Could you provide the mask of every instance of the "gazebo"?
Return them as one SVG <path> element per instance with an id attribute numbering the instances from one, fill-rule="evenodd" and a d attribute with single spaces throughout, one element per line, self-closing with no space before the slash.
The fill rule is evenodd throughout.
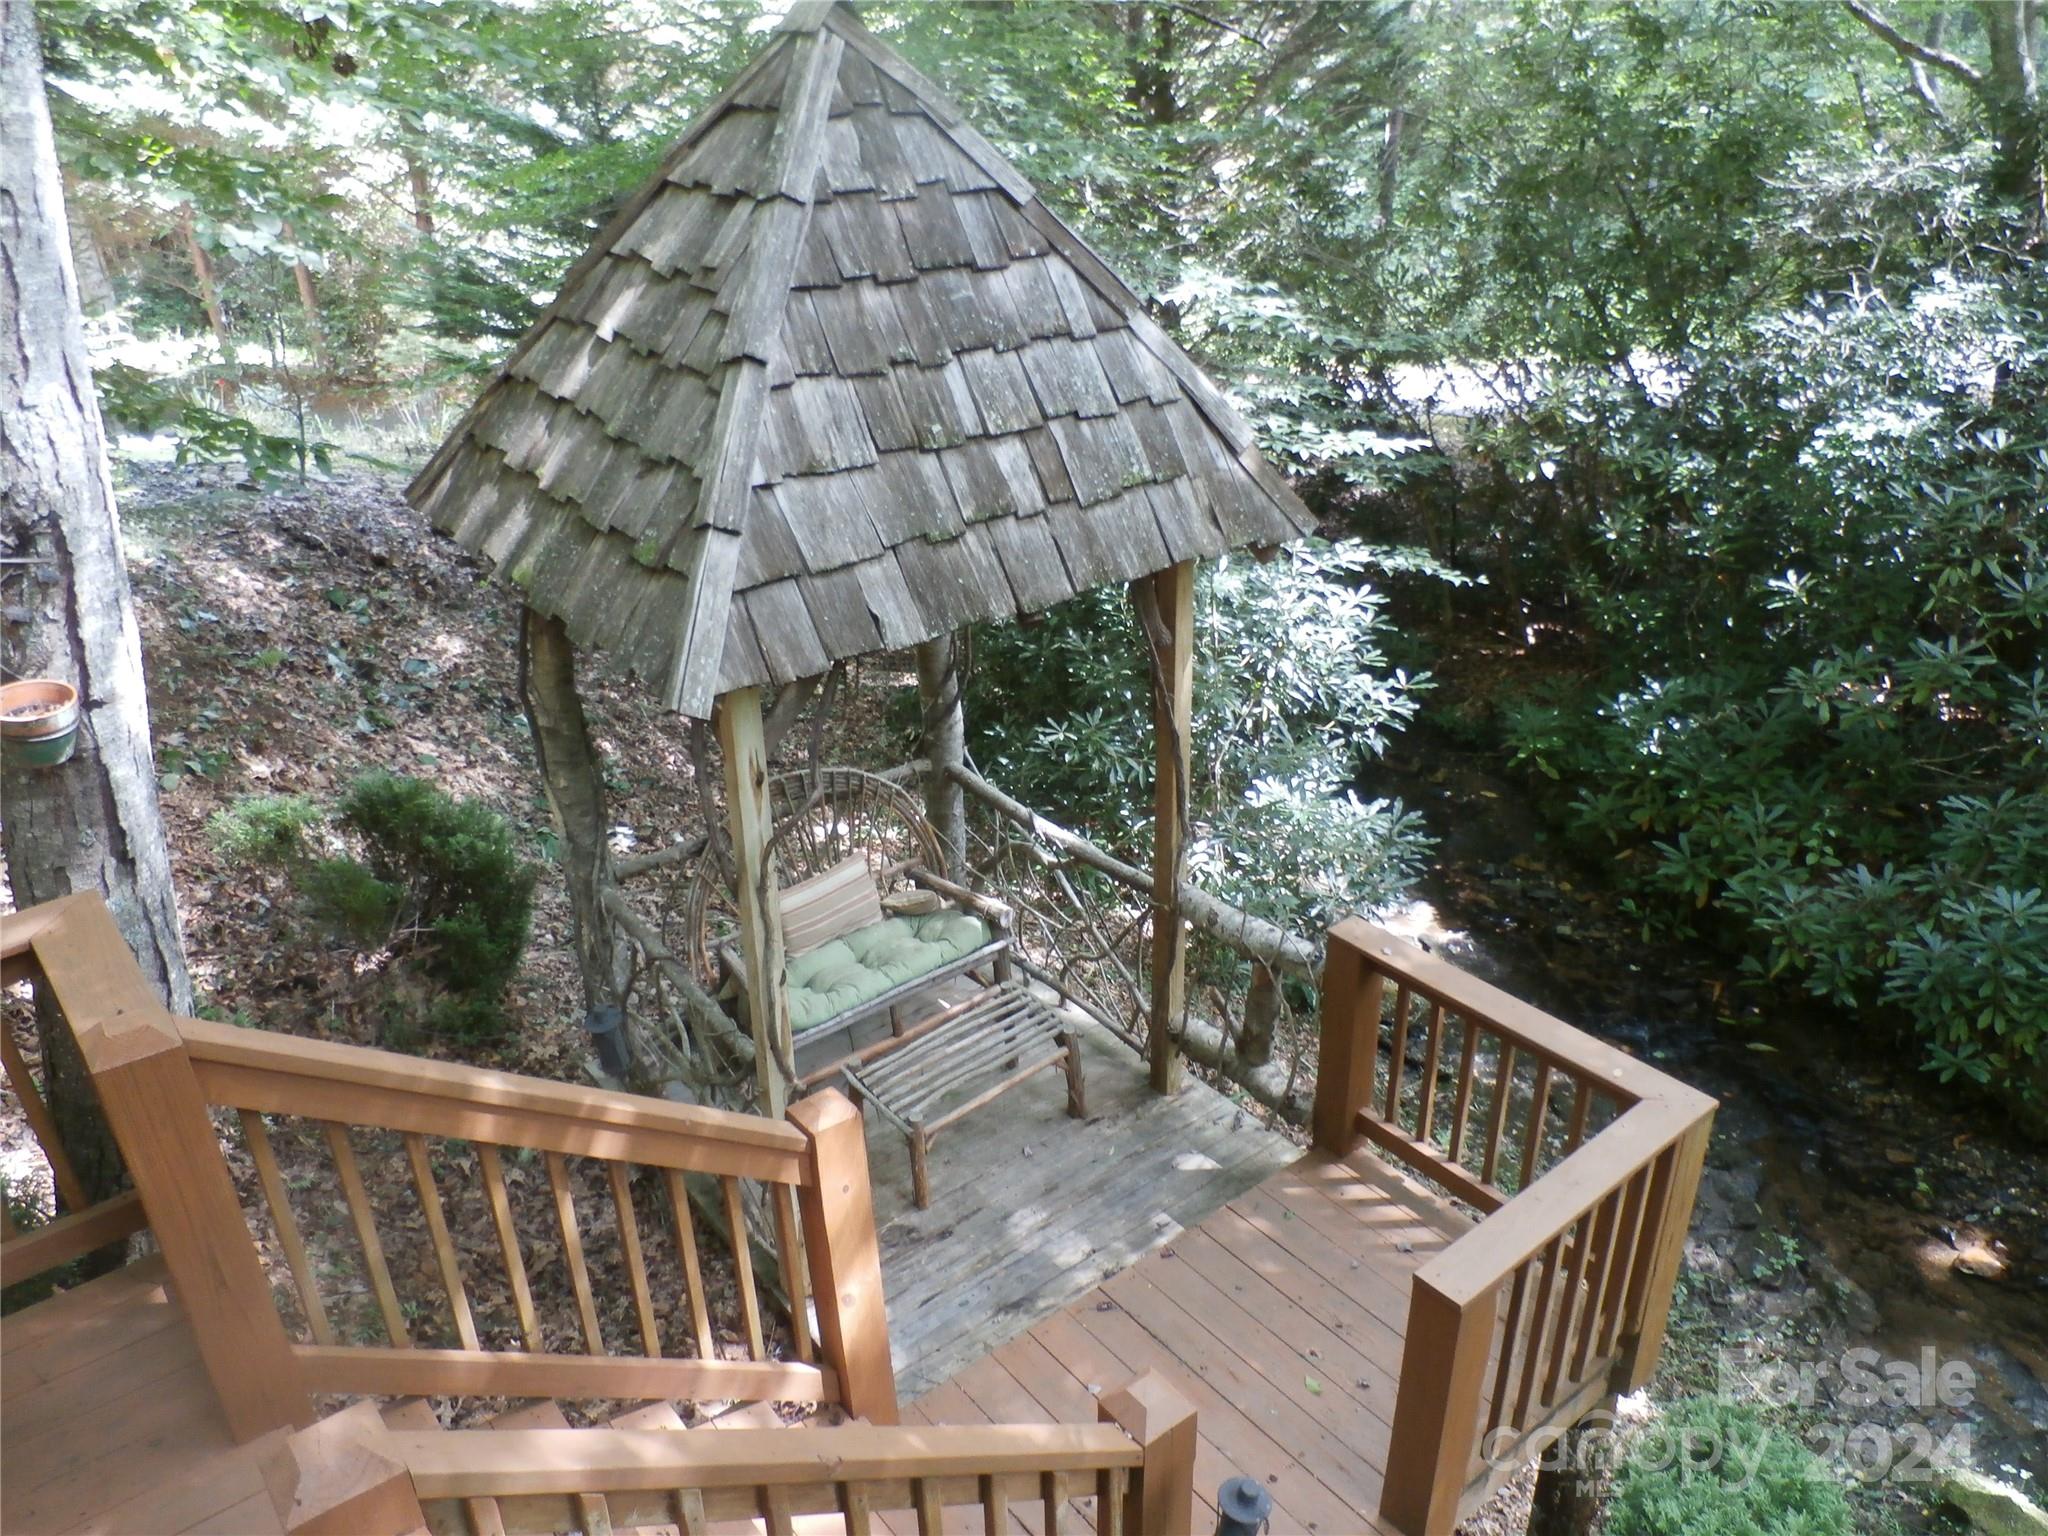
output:
<path id="1" fill-rule="evenodd" d="M 1153 1086 L 1170 1092 L 1181 1071 L 1173 1043 L 1186 1002 L 1179 883 L 1184 866 L 1195 563 L 1239 547 L 1263 551 L 1310 532 L 1312 516 L 1258 452 L 1246 423 L 1138 299 L 925 77 L 838 4 L 803 0 L 566 275 L 554 299 L 407 492 L 436 528 L 487 559 L 523 593 L 522 679 L 542 771 L 561 831 L 588 1004 L 602 1010 L 617 993 L 602 782 L 573 680 L 576 651 L 594 651 L 719 736 L 746 968 L 753 977 L 780 978 L 783 946 L 768 810 L 763 689 L 796 699 L 841 660 L 915 648 L 926 711 L 927 801 L 953 858 L 962 849 L 960 791 L 942 772 L 962 751 L 954 640 L 970 624 L 1028 616 L 1102 583 L 1128 583 L 1152 652 L 1157 765 L 1151 1055 Z M 781 1113 L 790 1024 L 779 984 L 747 990 L 762 1109 Z"/>

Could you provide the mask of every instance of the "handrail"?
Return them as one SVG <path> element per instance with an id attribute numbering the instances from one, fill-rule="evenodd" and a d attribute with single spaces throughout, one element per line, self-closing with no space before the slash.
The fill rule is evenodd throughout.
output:
<path id="1" fill-rule="evenodd" d="M 618 1429 L 401 1432 L 384 1428 L 370 1405 L 360 1405 L 291 1438 L 267 1478 L 286 1531 L 296 1536 L 343 1530 L 370 1536 L 422 1528 L 451 1536 L 482 1528 L 544 1533 L 668 1525 L 695 1532 L 721 1522 L 764 1521 L 768 1530 L 788 1530 L 798 1516 L 838 1515 L 855 1531 L 893 1510 L 914 1511 L 920 1530 L 940 1530 L 947 1506 L 974 1506 L 990 1531 L 1006 1527 L 1010 1505 L 1042 1504 L 1045 1530 L 1069 1524 L 1061 1512 L 1068 1499 L 1094 1495 L 1096 1529 L 1140 1536 L 1186 1536 L 1191 1529 L 1195 1412 L 1161 1377 L 1152 1373 L 1099 1399 L 1100 1424 L 799 1428 L 680 1434 L 672 1429 Z"/>
<path id="2" fill-rule="evenodd" d="M 180 1018 L 178 1027 L 213 1102 L 241 1109 L 322 1116 L 331 1107 L 355 1124 L 519 1145 L 573 1155 L 617 1158 L 630 1149 L 638 1162 L 790 1183 L 799 1182 L 805 1139 L 794 1126 L 764 1117 L 421 1058 L 376 1049 L 279 1035 L 237 1026 Z"/>
<path id="3" fill-rule="evenodd" d="M 896 1404 L 859 1113 L 837 1093 L 818 1094 L 779 1121 L 172 1016 L 152 997 L 98 897 L 77 897 L 6 921 L 9 974 L 35 974 L 69 1022 L 128 1164 L 211 1378 L 238 1437 L 309 1419 L 312 1394 L 337 1393 L 836 1402 L 873 1423 L 894 1423 Z M 302 1337 L 294 1342 L 274 1303 L 208 1108 L 236 1110 L 261 1201 L 298 1292 Z M 749 1359 L 721 1357 L 685 1181 L 724 1201 Z M 744 1212 L 750 1204 L 768 1213 L 797 1360 L 771 1359 Z M 329 1308 L 326 1238 L 352 1244 L 384 1341 L 364 1344 Z M 564 1327 L 545 1321 L 528 1276 L 524 1222 L 551 1219 L 575 1308 Z M 322 1141 L 340 1198 L 311 1202 L 283 1176 L 276 1136 Z M 504 1298 L 497 1317 L 472 1295 L 478 1251 L 454 1240 L 462 1203 L 496 1238 L 506 1284 L 476 1295 Z M 417 1263 L 394 1265 L 385 1254 L 394 1233 L 420 1238 Z M 598 1299 L 631 1303 L 607 1334 Z M 415 1295 L 407 1282 L 436 1273 L 441 1297 Z"/>
<path id="4" fill-rule="evenodd" d="M 1316 1147 L 1338 1158 L 1350 1155 L 1362 1139 L 1481 1210 L 1482 1220 L 1414 1272 L 1381 1514 L 1413 1536 L 1442 1536 L 1545 1436 L 1563 1431 L 1605 1397 L 1647 1381 L 1658 1354 L 1715 1106 L 1710 1097 L 1358 918 L 1332 927 L 1325 966 L 1321 1049 L 1314 1117 Z"/>

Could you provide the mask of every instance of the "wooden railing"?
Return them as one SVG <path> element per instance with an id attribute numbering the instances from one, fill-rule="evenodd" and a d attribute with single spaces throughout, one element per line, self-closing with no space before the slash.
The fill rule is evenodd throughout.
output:
<path id="1" fill-rule="evenodd" d="M 1709 1097 L 1363 921 L 1351 918 L 1330 931 L 1313 1136 L 1319 1150 L 1345 1157 L 1363 1140 L 1477 1208 L 1479 1224 L 1415 1271 L 1381 1512 L 1397 1528 L 1421 1536 L 1444 1534 L 1547 1436 L 1571 1425 L 1607 1396 L 1641 1386 L 1655 1368 L 1715 1106 Z"/>
<path id="2" fill-rule="evenodd" d="M 894 1423 L 896 1408 L 860 1116 L 841 1095 L 821 1094 L 792 1109 L 787 1123 L 175 1017 L 151 995 L 98 898 L 83 897 L 5 919 L 5 941 L 69 1021 L 229 1420 L 239 1436 L 309 1420 L 312 1393 L 831 1402 L 875 1423 Z M 686 1181 L 713 1188 L 731 1234 L 746 1359 L 722 1358 Z M 751 1183 L 770 1211 L 796 1361 L 771 1360 L 743 1214 Z M 233 1110 L 252 1172 L 252 1203 L 292 1276 L 298 1315 L 279 1315 L 210 1111 Z M 529 1266 L 541 1253 L 564 1269 L 567 1318 L 551 1317 L 530 1283 Z M 479 1285 L 467 1255 L 495 1247 L 504 1284 Z M 294 1189 L 277 1152 L 286 1137 L 302 1141 L 291 1161 L 302 1187 Z M 599 1297 L 631 1302 L 606 1335 Z M 492 1240 L 459 1245 L 451 1216 Z M 386 1249 L 396 1238 L 418 1262 L 394 1267 Z M 362 1282 L 338 1298 L 334 1278 L 354 1273 Z M 817 1345 L 808 1320 L 816 1296 Z"/>
<path id="3" fill-rule="evenodd" d="M 145 1223 L 140 1196 L 132 1188 L 95 1202 L 67 1156 L 46 1096 L 25 1062 L 10 1019 L 0 1019 L 0 1066 L 48 1167 L 56 1207 L 47 1221 L 18 1230 L 6 1200 L 0 1198 L 0 1286 L 10 1286 L 53 1269 L 142 1229 Z M 0 944 L 0 985 L 37 976 L 32 944 L 35 932 L 60 913 L 61 903 L 38 909 L 45 916 L 33 925 L 26 919 L 10 920 Z"/>
<path id="4" fill-rule="evenodd" d="M 1100 1536 L 1191 1536 L 1195 1411 L 1155 1374 L 1100 1398 L 1100 1424 L 897 1428 L 868 1426 L 694 1433 L 669 1430 L 538 1430 L 395 1433 L 365 1404 L 292 1437 L 267 1478 L 286 1531 L 295 1536 L 394 1536 L 423 1527 L 439 1536 L 471 1536 L 475 1532 L 563 1533 L 666 1526 L 693 1536 L 716 1524 L 759 1521 L 768 1533 L 786 1533 L 805 1515 L 838 1516 L 831 1526 L 862 1536 L 894 1512 L 905 1511 L 921 1533 L 963 1528 L 946 1511 L 969 1506 L 989 1532 L 1010 1530 L 1012 1506 L 1031 1528 L 1049 1533 L 1081 1527 L 1069 1500 L 1093 1497 L 1092 1524 Z"/>

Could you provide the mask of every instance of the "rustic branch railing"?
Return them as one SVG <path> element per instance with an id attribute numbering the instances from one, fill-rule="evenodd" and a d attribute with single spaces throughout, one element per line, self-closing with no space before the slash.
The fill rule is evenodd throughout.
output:
<path id="1" fill-rule="evenodd" d="M 152 997 L 99 900 L 87 896 L 5 920 L 4 943 L 47 986 L 76 1036 L 214 1383 L 238 1435 L 307 1420 L 311 1393 L 832 1402 L 876 1423 L 893 1423 L 896 1411 L 859 1114 L 838 1094 L 819 1095 L 792 1110 L 789 1123 L 170 1016 Z M 798 1360 L 770 1359 L 748 1243 L 732 1244 L 747 1359 L 721 1358 L 685 1181 L 706 1182 L 722 1201 L 732 1231 L 744 1235 L 743 1186 L 758 1186 L 777 1239 L 773 1250 Z M 277 1312 L 209 1108 L 233 1110 L 298 1301 L 297 1341 Z M 276 1147 L 285 1135 L 323 1149 L 334 1184 L 314 1201 L 287 1181 Z M 505 1285 L 479 1288 L 468 1253 L 453 1238 L 451 1211 L 493 1234 Z M 558 1321 L 538 1306 L 527 1268 L 542 1253 L 563 1265 L 574 1316 Z M 334 1277 L 360 1273 L 368 1319 L 337 1304 Z M 398 1234 L 424 1237 L 420 1264 L 393 1267 L 385 1243 Z M 597 1298 L 631 1300 L 607 1338 Z M 809 1296 L 815 1293 L 819 1346 L 812 1344 Z"/>
<path id="2" fill-rule="evenodd" d="M 661 1430 L 546 1430 L 401 1433 L 385 1429 L 368 1406 L 347 1411 L 291 1438 L 268 1478 L 285 1529 L 294 1536 L 394 1536 L 423 1527 L 439 1536 L 470 1536 L 486 1527 L 519 1536 L 665 1526 L 696 1536 L 717 1524 L 757 1521 L 773 1536 L 807 1515 L 838 1516 L 849 1536 L 864 1536 L 894 1511 L 907 1512 L 923 1533 L 955 1528 L 946 1511 L 966 1505 L 989 1532 L 1009 1529 L 1011 1509 L 1047 1533 L 1079 1527 L 1068 1501 L 1092 1495 L 1094 1529 L 1103 1536 L 1190 1536 L 1195 1412 L 1157 1376 L 1149 1375 L 1100 1399 L 1101 1424 L 897 1428 L 866 1426 L 696 1434 Z"/>
<path id="3" fill-rule="evenodd" d="M 1605 1397 L 1643 1385 L 1658 1356 L 1715 1106 L 1712 1099 L 1371 925 L 1352 918 L 1332 928 L 1326 962 L 1314 1139 L 1319 1150 L 1346 1157 L 1362 1139 L 1479 1209 L 1481 1222 L 1415 1272 L 1381 1513 L 1399 1528 L 1419 1536 L 1444 1534 L 1548 1435 L 1570 1426 Z"/>

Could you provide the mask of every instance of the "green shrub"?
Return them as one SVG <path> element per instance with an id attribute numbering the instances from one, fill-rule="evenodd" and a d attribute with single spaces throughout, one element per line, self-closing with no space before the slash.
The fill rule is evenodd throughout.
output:
<path id="1" fill-rule="evenodd" d="M 379 884 L 395 892 L 395 921 L 400 932 L 415 935 L 421 968 L 453 992 L 494 999 L 515 974 L 530 928 L 536 870 L 517 856 L 509 823 L 478 800 L 456 801 L 425 781 L 378 771 L 357 780 L 339 806 L 341 821 L 364 841 L 366 871 Z M 370 895 L 370 886 L 358 883 L 357 895 Z"/>
<path id="2" fill-rule="evenodd" d="M 306 835 L 325 821 L 325 812 L 316 801 L 305 795 L 251 795 L 238 797 L 231 805 L 215 812 L 207 823 L 211 840 L 223 854 L 248 864 L 276 868 L 288 868 L 307 854 Z"/>
<path id="3" fill-rule="evenodd" d="M 1418 817 L 1396 801 L 1361 799 L 1352 787 L 1363 763 L 1412 717 L 1429 682 L 1387 663 L 1382 597 L 1366 577 L 1389 567 L 1447 576 L 1411 553 L 1309 542 L 1266 565 L 1236 554 L 1201 568 L 1197 586 L 1190 856 L 1193 879 L 1229 900 L 1284 925 L 1318 925 L 1346 911 L 1389 905 L 1416 876 L 1429 843 Z M 1059 605 L 1034 626 L 999 626 L 977 633 L 966 711 L 974 751 L 1002 787 L 1127 854 L 1143 847 L 1130 835 L 1151 821 L 1154 766 L 1149 676 L 1143 640 L 1123 592 L 1102 587 Z"/>
<path id="4" fill-rule="evenodd" d="M 297 875 L 297 885 L 315 916 L 339 936 L 363 948 L 379 948 L 392 939 L 405 893 L 401 887 L 379 879 L 366 867 L 352 858 L 331 858 L 307 864 Z"/>
<path id="5" fill-rule="evenodd" d="M 1787 1434 L 1764 1423 L 1753 1407 L 1700 1396 L 1678 1402 L 1630 1446 L 1617 1473 L 1605 1523 L 1606 1536 L 1839 1536 L 1850 1536 L 1855 1527 L 1845 1493 L 1818 1459 Z"/>

